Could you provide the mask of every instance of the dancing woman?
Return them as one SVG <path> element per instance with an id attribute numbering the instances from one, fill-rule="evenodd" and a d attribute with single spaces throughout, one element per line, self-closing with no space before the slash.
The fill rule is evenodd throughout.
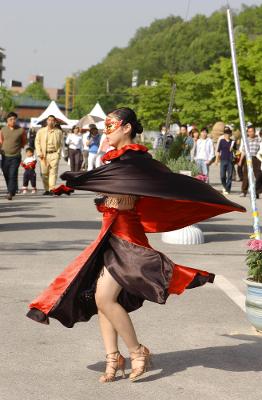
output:
<path id="1" fill-rule="evenodd" d="M 29 317 L 41 323 L 49 323 L 49 317 L 55 318 L 68 327 L 72 327 L 75 322 L 87 321 L 98 312 L 100 326 L 106 352 L 106 371 L 100 378 L 101 382 L 113 381 L 118 370 L 125 374 L 125 359 L 118 351 L 118 336 L 121 336 L 130 354 L 132 370 L 129 376 L 132 382 L 142 376 L 149 366 L 150 358 L 150 351 L 140 343 L 128 313 L 141 307 L 145 299 L 163 305 L 170 294 L 180 294 L 186 289 L 193 288 L 214 280 L 214 275 L 208 272 L 182 266 L 175 264 L 163 254 L 153 249 L 148 242 L 145 232 L 162 232 L 180 228 L 214 216 L 232 211 L 246 211 L 242 207 L 229 201 L 210 186 L 193 178 L 173 173 L 166 167 L 151 157 L 145 146 L 134 144 L 133 140 L 137 133 L 142 133 L 143 129 L 133 110 L 126 108 L 119 108 L 110 113 L 107 118 L 105 131 L 109 144 L 115 148 L 103 156 L 104 165 L 92 171 L 75 173 L 67 172 L 62 175 L 62 179 L 66 179 L 69 187 L 82 190 L 88 190 L 104 194 L 96 202 L 98 210 L 103 213 L 103 224 L 98 238 L 78 256 L 30 306 Z"/>

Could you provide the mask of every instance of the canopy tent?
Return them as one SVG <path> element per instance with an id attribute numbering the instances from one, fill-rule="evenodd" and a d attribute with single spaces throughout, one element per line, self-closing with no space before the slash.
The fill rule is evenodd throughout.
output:
<path id="1" fill-rule="evenodd" d="M 105 120 L 106 116 L 106 115 L 103 110 L 99 103 L 100 102 L 97 102 L 93 109 L 90 111 L 89 115 L 91 115 L 93 117 L 98 117 L 102 119 L 103 120 Z"/>
<path id="2" fill-rule="evenodd" d="M 96 104 L 90 112 L 86 115 L 80 119 L 77 125 L 83 129 L 88 129 L 90 124 L 96 124 L 97 128 L 100 129 L 104 129 L 104 121 L 106 117 L 106 115 L 103 110 L 99 103 L 97 102 Z"/>
<path id="3" fill-rule="evenodd" d="M 105 126 L 104 120 L 106 119 L 106 115 L 101 106 L 99 103 L 100 102 L 97 102 L 93 109 L 90 111 L 89 115 L 95 118 L 101 118 L 100 122 L 97 123 L 97 127 L 99 130 L 103 130 Z"/>
<path id="4" fill-rule="evenodd" d="M 66 125 L 72 126 L 73 125 L 71 121 L 64 115 L 57 105 L 55 101 L 51 101 L 49 105 L 46 109 L 34 122 L 37 125 L 41 122 L 47 119 L 49 115 L 54 115 L 57 120 L 59 120 L 59 122 L 63 123 Z"/>

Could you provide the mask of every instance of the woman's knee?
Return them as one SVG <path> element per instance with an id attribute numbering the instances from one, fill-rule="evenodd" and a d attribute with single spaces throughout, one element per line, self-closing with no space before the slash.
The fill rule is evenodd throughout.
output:
<path id="1" fill-rule="evenodd" d="M 106 294 L 99 290 L 97 290 L 95 295 L 95 299 L 98 310 L 106 314 L 108 309 L 110 309 L 114 303 L 115 302 L 113 298 L 112 298 Z"/>

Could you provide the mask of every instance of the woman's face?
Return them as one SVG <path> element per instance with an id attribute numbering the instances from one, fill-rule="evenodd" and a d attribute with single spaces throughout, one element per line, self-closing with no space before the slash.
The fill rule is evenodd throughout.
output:
<path id="1" fill-rule="evenodd" d="M 195 131 L 193 134 L 193 138 L 196 140 L 198 140 L 199 136 L 199 132 Z"/>
<path id="2" fill-rule="evenodd" d="M 80 135 L 79 134 L 81 133 L 79 128 L 78 127 L 74 128 L 74 132 L 73 130 L 74 134 Z"/>
<path id="3" fill-rule="evenodd" d="M 114 147 L 116 148 L 120 148 L 124 145 L 132 142 L 130 134 L 131 134 L 131 126 L 130 124 L 122 125 L 123 120 L 119 120 L 112 115 L 108 115 L 105 122 L 105 126 L 104 133 L 106 134 L 109 145 Z"/>

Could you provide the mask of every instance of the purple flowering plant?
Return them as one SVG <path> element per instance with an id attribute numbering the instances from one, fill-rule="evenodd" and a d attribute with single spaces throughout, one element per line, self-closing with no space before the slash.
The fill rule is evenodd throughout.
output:
<path id="1" fill-rule="evenodd" d="M 262 240 L 254 239 L 253 240 L 249 240 L 247 246 L 248 244 L 247 256 L 246 260 L 248 268 L 248 276 L 253 280 L 256 282 L 262 283 Z"/>

